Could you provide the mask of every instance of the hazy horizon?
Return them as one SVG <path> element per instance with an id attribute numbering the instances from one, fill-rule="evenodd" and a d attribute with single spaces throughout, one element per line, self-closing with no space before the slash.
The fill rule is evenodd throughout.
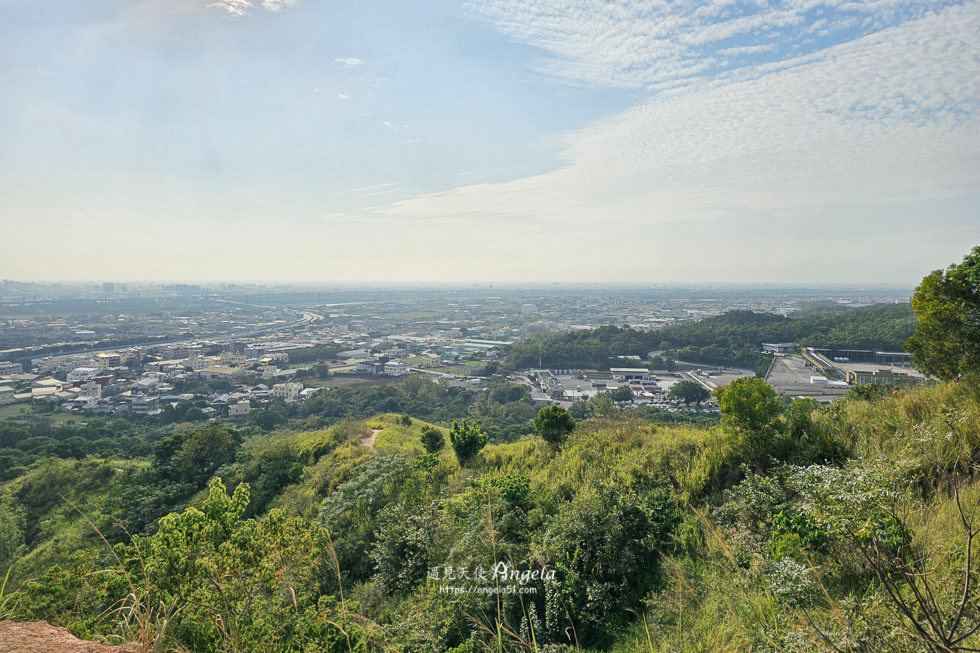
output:
<path id="1" fill-rule="evenodd" d="M 716 281 L 678 281 L 674 282 L 636 281 L 559 282 L 548 280 L 519 280 L 511 281 L 489 280 L 463 281 L 426 280 L 327 280 L 231 279 L 149 279 L 143 280 L 114 277 L 95 279 L 0 279 L 0 284 L 5 282 L 46 285 L 85 285 L 100 286 L 106 283 L 141 286 L 176 285 L 252 285 L 307 288 L 326 287 L 403 287 L 410 289 L 417 287 L 439 287 L 489 291 L 496 289 L 528 288 L 548 290 L 572 290 L 608 287 L 639 288 L 748 290 L 758 288 L 771 288 L 795 290 L 813 289 L 818 290 L 857 290 L 868 288 L 912 291 L 917 284 L 885 283 L 866 282 L 834 283 L 728 282 Z"/>

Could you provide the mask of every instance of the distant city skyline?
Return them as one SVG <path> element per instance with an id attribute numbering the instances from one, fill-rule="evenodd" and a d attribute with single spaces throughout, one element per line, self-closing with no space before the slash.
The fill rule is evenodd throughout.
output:
<path id="1" fill-rule="evenodd" d="M 340 5 L 317 0 L 76 0 L 68 4 L 0 0 L 0 278 L 26 280 L 222 282 L 261 278 L 268 283 L 550 283 L 860 285 L 914 286 L 929 272 L 959 261 L 980 239 L 980 1 L 836 3 L 830 0 L 724 3 L 576 0 L 373 1 Z"/>

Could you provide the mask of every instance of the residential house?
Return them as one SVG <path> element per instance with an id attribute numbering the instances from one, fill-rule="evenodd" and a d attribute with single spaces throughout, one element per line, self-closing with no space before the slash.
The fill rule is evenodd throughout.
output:
<path id="1" fill-rule="evenodd" d="M 159 410 L 159 396 L 150 396 L 142 394 L 138 394 L 131 397 L 131 409 L 134 414 L 156 414 Z"/>
<path id="2" fill-rule="evenodd" d="M 230 419 L 243 419 L 247 418 L 251 410 L 250 402 L 246 401 L 242 401 L 238 403 L 228 406 L 229 416 Z"/>
<path id="3" fill-rule="evenodd" d="M 384 372 L 386 375 L 396 377 L 406 375 L 408 372 L 408 367 L 405 363 L 398 361 L 390 361 L 384 364 Z"/>
<path id="4" fill-rule="evenodd" d="M 356 363 L 355 372 L 359 374 L 376 375 L 384 372 L 384 364 L 374 360 L 367 360 Z"/>
<path id="5" fill-rule="evenodd" d="M 300 397 L 300 392 L 304 389 L 304 385 L 302 383 L 298 383 L 286 382 L 288 383 L 275 384 L 272 389 L 272 396 L 275 398 L 281 398 L 287 401 L 295 401 Z"/>

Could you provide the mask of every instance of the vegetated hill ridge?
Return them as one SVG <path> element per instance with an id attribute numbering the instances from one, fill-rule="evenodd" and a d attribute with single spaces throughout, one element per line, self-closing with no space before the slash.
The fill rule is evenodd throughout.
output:
<path id="1" fill-rule="evenodd" d="M 115 569 L 124 565 L 137 589 L 165 605 L 193 596 L 167 623 L 167 644 L 200 653 L 223 649 L 294 652 L 301 642 L 332 642 L 324 650 L 366 649 L 387 653 L 463 653 L 494 646 L 481 618 L 500 619 L 502 638 L 518 637 L 529 621 L 540 644 L 559 645 L 573 625 L 581 651 L 615 653 L 691 651 L 830 651 L 818 634 L 833 631 L 883 650 L 916 650 L 915 632 L 897 611 L 860 547 L 869 541 L 888 553 L 925 561 L 945 610 L 959 599 L 964 557 L 950 554 L 963 543 L 952 482 L 967 509 L 980 502 L 977 476 L 952 477 L 980 458 L 980 385 L 965 381 L 854 396 L 824 407 L 802 399 L 785 407 L 761 379 L 746 381 L 761 402 L 739 402 L 748 412 L 719 428 L 664 427 L 645 421 L 639 413 L 599 405 L 559 447 L 537 436 L 490 444 L 462 465 L 451 448 L 425 455 L 420 436 L 429 424 L 408 416 L 389 413 L 307 432 L 282 431 L 227 440 L 233 454 L 220 470 L 196 466 L 196 452 L 228 434 L 208 426 L 161 445 L 150 469 L 119 472 L 93 461 L 49 461 L 4 486 L 0 501 L 0 524 L 9 530 L 44 525 L 27 533 L 30 552 L 18 553 L 16 619 L 50 621 L 91 637 L 117 637 L 119 625 L 102 614 L 134 591 Z M 154 507 L 182 485 L 209 487 L 179 504 L 144 537 L 119 540 L 114 559 L 82 519 L 62 510 L 58 494 L 66 477 L 76 489 L 70 498 L 113 538 L 111 522 L 128 511 L 124 495 Z M 539 593 L 531 596 L 441 592 L 459 585 L 433 575 L 490 566 L 504 559 L 519 568 L 556 570 L 555 584 L 532 580 Z M 215 613 L 237 630 L 213 629 Z M 250 597 L 250 601 L 228 607 L 223 596 Z M 507 638 L 505 651 L 528 650 Z M 33 580 L 19 588 L 26 564 Z M 140 494 L 126 494 L 129 483 L 140 486 Z M 376 452 L 363 445 L 374 434 Z"/>
<path id="2" fill-rule="evenodd" d="M 546 368 L 586 368 L 607 369 L 620 356 L 645 356 L 651 350 L 662 349 L 679 360 L 693 363 L 757 369 L 768 367 L 769 358 L 760 352 L 763 342 L 797 342 L 802 345 L 823 348 L 901 350 L 906 339 L 915 331 L 917 320 L 909 304 L 881 304 L 827 316 L 799 317 L 737 310 L 691 322 L 671 324 L 657 331 L 645 332 L 612 326 L 557 335 L 545 334 L 514 346 L 505 361 L 512 368 L 537 367 L 539 363 Z"/>

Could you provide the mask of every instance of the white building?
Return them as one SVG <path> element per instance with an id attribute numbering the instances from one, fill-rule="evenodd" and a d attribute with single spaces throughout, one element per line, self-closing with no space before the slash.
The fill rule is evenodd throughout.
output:
<path id="1" fill-rule="evenodd" d="M 793 354 L 799 346 L 798 343 L 762 343 L 763 352 L 783 354 Z"/>
<path id="2" fill-rule="evenodd" d="M 222 378 L 229 379 L 235 375 L 244 373 L 246 371 L 239 368 L 233 368 L 222 366 L 209 366 L 198 371 L 202 379 L 209 380 L 216 378 Z"/>
<path id="3" fill-rule="evenodd" d="M 399 361 L 390 361 L 384 364 L 384 372 L 386 375 L 396 377 L 406 375 L 408 372 L 408 367 L 406 364 Z"/>
<path id="4" fill-rule="evenodd" d="M 214 364 L 214 360 L 195 355 L 183 360 L 181 364 L 182 364 L 184 368 L 189 368 L 195 371 L 210 367 Z"/>
<path id="5" fill-rule="evenodd" d="M 56 379 L 50 378 L 46 378 L 44 379 L 36 379 L 32 384 L 32 389 L 53 389 L 59 392 L 65 384 Z"/>
<path id="6" fill-rule="evenodd" d="M 80 386 L 80 396 L 94 397 L 97 400 L 102 398 L 102 386 L 100 383 L 93 381 L 87 381 Z"/>
<path id="7" fill-rule="evenodd" d="M 93 366 L 88 364 L 88 359 L 83 357 L 73 356 L 69 358 L 58 360 L 57 371 L 65 372 L 69 372 L 78 367 L 88 367 Z"/>
<path id="8" fill-rule="evenodd" d="M 70 383 L 86 380 L 91 378 L 97 376 L 100 371 L 98 368 L 92 367 L 78 367 L 68 373 L 67 380 Z"/>
<path id="9" fill-rule="evenodd" d="M 304 389 L 304 385 L 301 383 L 282 383 L 280 384 L 275 384 L 272 389 L 272 396 L 275 398 L 282 398 L 288 401 L 294 401 L 298 399 L 302 390 Z"/>
<path id="10" fill-rule="evenodd" d="M 410 355 L 408 349 L 396 348 L 384 349 L 382 354 L 390 359 L 406 358 Z"/>
<path id="11" fill-rule="evenodd" d="M 118 367 L 122 365 L 122 357 L 120 354 L 112 352 L 102 352 L 95 355 L 93 358 L 94 363 L 100 372 L 104 372 L 113 367 Z"/>
<path id="12" fill-rule="evenodd" d="M 228 366 L 230 367 L 244 365 L 246 361 L 246 358 L 243 354 L 229 351 L 225 351 L 220 354 L 219 359 L 221 366 Z"/>
<path id="13" fill-rule="evenodd" d="M 644 368 L 611 368 L 610 371 L 613 380 L 620 382 L 629 381 L 646 381 L 651 379 L 650 371 Z"/>
<path id="14" fill-rule="evenodd" d="M 140 394 L 132 396 L 131 405 L 132 412 L 138 414 L 152 414 L 159 410 L 159 396 L 149 396 Z"/>
<path id="15" fill-rule="evenodd" d="M 96 408 L 98 405 L 98 398 L 90 395 L 82 395 L 77 397 L 76 397 L 69 402 L 71 406 L 79 409 Z"/>
<path id="16" fill-rule="evenodd" d="M 367 360 L 356 363 L 355 372 L 362 374 L 367 374 L 372 375 L 380 373 L 384 371 L 384 369 L 382 365 L 376 361 L 372 360 Z"/>
<path id="17" fill-rule="evenodd" d="M 153 391 L 160 383 L 159 379 L 154 376 L 146 376 L 134 382 L 130 386 L 131 390 L 134 390 L 139 393 L 143 393 Z"/>

